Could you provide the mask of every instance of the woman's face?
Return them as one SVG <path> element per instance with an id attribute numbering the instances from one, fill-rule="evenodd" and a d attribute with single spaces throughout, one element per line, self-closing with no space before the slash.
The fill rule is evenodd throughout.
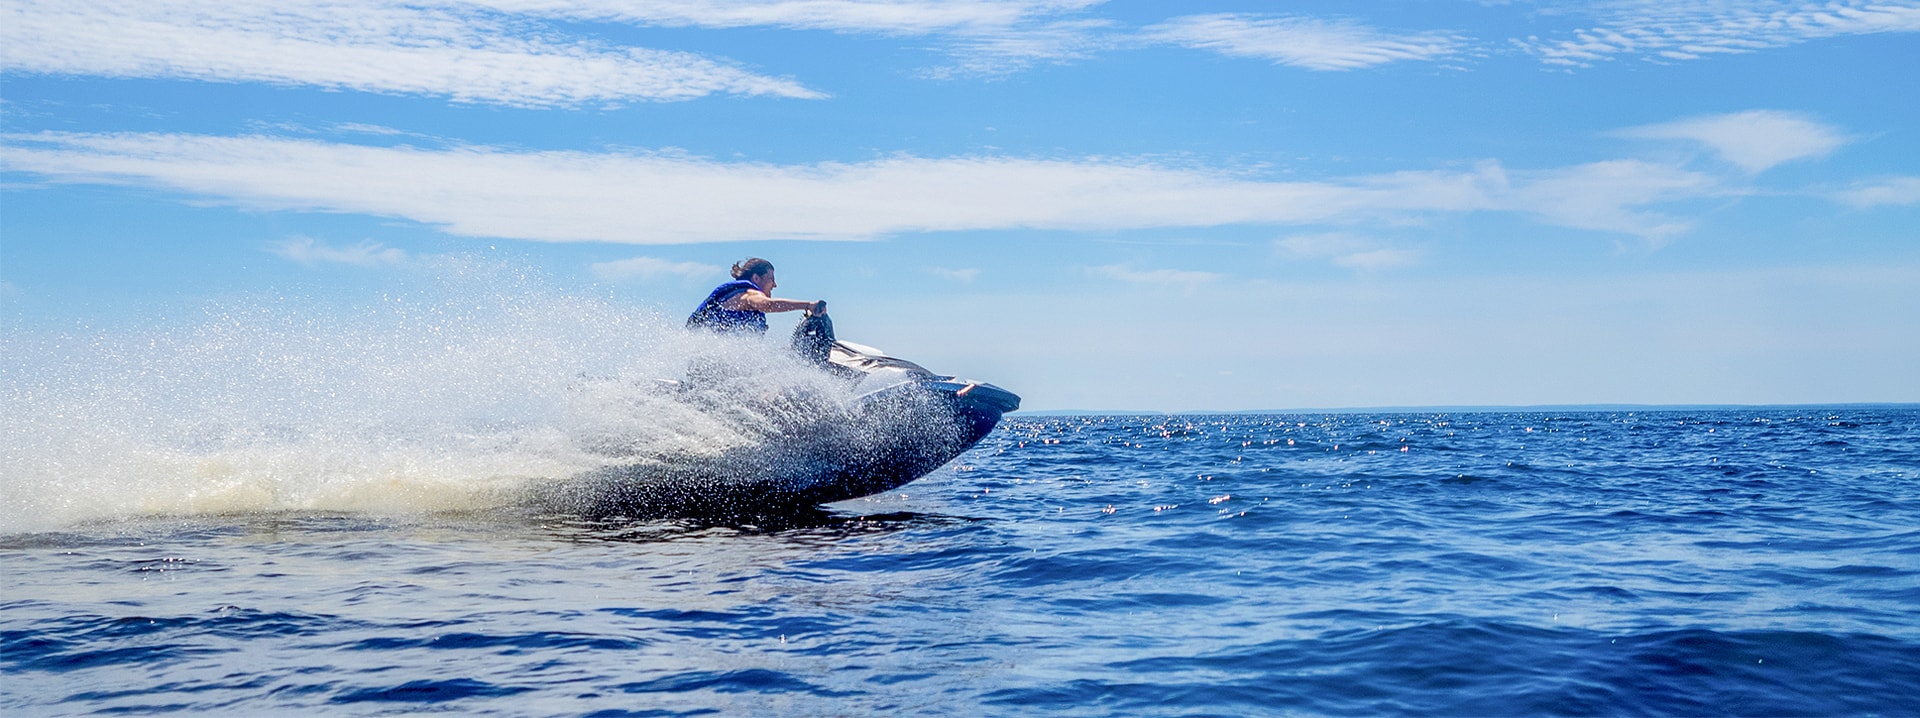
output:
<path id="1" fill-rule="evenodd" d="M 754 275 L 750 275 L 749 280 L 753 282 L 762 292 L 770 296 L 772 291 L 777 285 L 774 270 L 770 269 L 760 274 Z"/>

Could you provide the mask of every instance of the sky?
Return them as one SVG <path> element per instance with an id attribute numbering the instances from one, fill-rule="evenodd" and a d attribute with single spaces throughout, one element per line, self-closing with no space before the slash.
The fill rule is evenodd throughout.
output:
<path id="1" fill-rule="evenodd" d="M 368 301 L 461 258 L 538 276 L 543 284 L 678 320 L 744 256 L 772 259 L 785 297 L 829 300 L 840 337 L 1020 393 L 1031 410 L 1181 411 L 1454 405 L 1920 402 L 1920 0 L 1449 0 L 1326 2 L 1022 0 L 290 0 L 257 4 L 207 0 L 0 0 L 0 312 L 10 337 L 161 326 L 212 302 L 289 294 L 323 307 Z"/>

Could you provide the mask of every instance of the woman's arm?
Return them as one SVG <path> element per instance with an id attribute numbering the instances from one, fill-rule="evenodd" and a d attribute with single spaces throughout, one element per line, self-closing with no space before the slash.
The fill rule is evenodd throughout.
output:
<path id="1" fill-rule="evenodd" d="M 757 311 L 765 313 L 773 313 L 814 309 L 816 302 L 798 300 L 773 298 L 756 289 L 750 289 L 722 303 L 723 308 L 736 311 Z"/>

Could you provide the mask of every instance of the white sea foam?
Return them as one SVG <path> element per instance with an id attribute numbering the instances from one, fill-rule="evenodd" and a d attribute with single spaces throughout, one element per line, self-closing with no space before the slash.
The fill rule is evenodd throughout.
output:
<path id="1" fill-rule="evenodd" d="M 379 295 L 334 305 L 288 297 L 233 299 L 209 306 L 195 319 L 112 333 L 8 336 L 0 364 L 0 452 L 4 452 L 0 531 L 42 530 L 83 521 L 131 516 L 286 511 L 414 512 L 480 510 L 503 505 L 527 480 L 567 476 L 609 464 L 715 452 L 762 438 L 780 419 L 770 404 L 735 399 L 793 391 L 838 398 L 846 388 L 775 350 L 775 338 L 760 342 L 685 332 L 677 317 L 555 288 L 516 270 L 451 259 Z M 709 384 L 720 400 L 688 403 L 657 381 L 683 377 L 691 359 L 740 367 L 740 379 Z"/>

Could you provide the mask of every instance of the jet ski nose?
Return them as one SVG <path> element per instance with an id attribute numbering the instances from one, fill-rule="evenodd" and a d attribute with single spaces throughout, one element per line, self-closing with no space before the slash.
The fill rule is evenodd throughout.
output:
<path id="1" fill-rule="evenodd" d="M 964 406 L 997 414 L 1002 414 L 1017 410 L 1020 403 L 1019 396 L 1009 391 L 988 383 L 966 380 L 948 379 L 928 383 L 934 388 L 952 392 L 953 396 Z"/>

